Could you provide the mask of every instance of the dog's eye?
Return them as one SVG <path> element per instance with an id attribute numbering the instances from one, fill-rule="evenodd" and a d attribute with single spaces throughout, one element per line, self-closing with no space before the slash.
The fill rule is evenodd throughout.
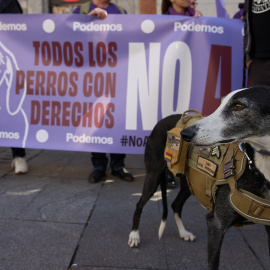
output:
<path id="1" fill-rule="evenodd" d="M 232 108 L 233 108 L 234 111 L 239 111 L 244 109 L 246 107 L 241 104 L 237 103 L 238 104 L 234 104 Z"/>

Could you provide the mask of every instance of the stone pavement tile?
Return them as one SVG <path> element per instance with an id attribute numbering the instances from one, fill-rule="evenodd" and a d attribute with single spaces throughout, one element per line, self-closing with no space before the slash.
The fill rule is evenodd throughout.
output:
<path id="1" fill-rule="evenodd" d="M 38 175 L 41 176 L 45 176 L 58 177 L 61 173 L 61 177 L 74 178 L 78 179 L 79 178 L 87 180 L 93 168 L 91 160 L 91 153 L 87 152 L 64 151 L 48 150 L 43 150 L 35 158 L 28 160 L 29 169 L 29 173 L 34 176 Z M 144 168 L 143 155 L 126 155 L 125 162 L 127 169 L 134 168 Z M 110 174 L 110 168 L 107 169 L 107 175 Z M 109 157 L 108 153 L 107 155 L 108 159 Z"/>
<path id="2" fill-rule="evenodd" d="M 8 175 L 0 179 L 0 218 L 17 218 L 20 214 L 40 193 L 46 186 L 50 181 L 50 179 L 46 178 L 41 179 L 35 178 L 30 177 L 26 175 L 21 175 L 19 176 L 14 174 L 12 175 Z"/>
<path id="3" fill-rule="evenodd" d="M 129 154 L 131 155 L 126 155 L 125 162 L 126 167 L 128 168 L 143 169 L 145 168 L 144 161 L 144 155 L 142 154 L 131 154 L 133 155 Z M 145 171 L 144 172 L 145 174 Z"/>
<path id="4" fill-rule="evenodd" d="M 21 175 L 15 175 L 13 172 L 2 177 L 0 181 L 0 217 L 5 218 L 13 218 L 64 222 L 77 223 L 86 223 L 96 199 L 102 183 L 95 185 L 90 185 L 87 180 L 89 159 L 86 159 L 86 153 L 89 158 L 89 153 L 57 151 L 47 151 L 39 151 L 29 162 L 29 173 Z"/>
<path id="5" fill-rule="evenodd" d="M 149 201 L 144 210 L 141 225 L 144 229 L 141 235 L 142 243 L 139 249 L 133 249 L 128 246 L 128 236 L 131 229 L 133 213 L 141 191 L 143 177 L 138 177 L 134 183 L 123 182 L 114 178 L 112 180 L 105 183 L 101 191 L 93 213 L 79 244 L 79 248 L 73 263 L 79 266 L 96 267 L 102 267 L 110 269 L 119 268 L 142 269 L 167 269 L 167 263 L 164 257 L 164 247 L 158 239 L 158 230 L 160 219 L 160 215 L 157 202 Z M 143 170 L 137 172 L 133 171 L 137 174 L 143 173 Z M 153 252 L 155 252 L 155 259 L 153 259 Z"/>
<path id="6" fill-rule="evenodd" d="M 37 156 L 35 158 L 28 161 L 29 168 L 29 172 L 32 176 L 36 176 L 59 177 L 60 174 L 62 178 L 74 178 L 78 179 L 79 178 L 87 180 L 90 173 L 92 169 L 91 160 L 90 161 L 91 154 L 87 152 L 58 151 L 54 150 L 44 150 Z"/>
<path id="7" fill-rule="evenodd" d="M 101 186 L 101 184 L 94 185 L 90 185 L 86 180 L 65 178 L 63 179 L 55 178 L 46 185 L 35 199 L 29 203 L 25 209 L 20 213 L 19 218 L 24 219 L 42 220 L 72 223 L 86 223 L 93 208 Z"/>
<path id="8" fill-rule="evenodd" d="M 106 267 L 99 267 L 83 266 L 74 265 L 70 267 L 70 270 L 135 270 L 138 268 L 121 268 L 123 267 L 119 268 L 109 267 L 110 268 Z M 149 268 L 139 268 L 139 270 L 149 270 Z M 156 270 L 152 268 L 151 268 L 151 270 Z"/>
<path id="9" fill-rule="evenodd" d="M 39 222 L 15 220 L 6 220 L 0 219 L 0 247 L 1 251 L 0 260 L 0 270 L 17 270 L 21 269 L 34 270 L 66 270 L 68 267 L 79 238 L 85 225 L 47 222 Z"/>
<path id="10" fill-rule="evenodd" d="M 11 166 L 12 160 L 12 153 L 10 148 L 4 147 L 0 147 L 0 177 L 4 176 L 12 170 Z"/>
<path id="11" fill-rule="evenodd" d="M 263 225 L 255 224 L 257 225 L 245 226 L 243 227 L 238 229 L 239 232 L 243 238 L 245 242 L 250 248 L 254 254 L 258 259 L 262 265 L 263 269 L 270 269 L 270 259 L 268 250 L 267 235 L 267 234 Z"/>
<path id="12" fill-rule="evenodd" d="M 233 226 L 227 233 L 224 238 L 223 246 L 222 246 L 220 258 L 220 270 L 226 269 L 231 270 L 229 269 L 235 270 L 240 269 L 255 270 L 253 269 L 260 270 L 265 270 L 270 268 L 263 268 L 256 254 L 255 255 L 249 246 L 243 238 L 240 232 L 241 228 L 239 230 Z"/>

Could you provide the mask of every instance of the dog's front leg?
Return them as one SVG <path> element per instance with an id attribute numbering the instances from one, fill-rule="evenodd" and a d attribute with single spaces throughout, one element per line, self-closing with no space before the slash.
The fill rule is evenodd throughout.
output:
<path id="1" fill-rule="evenodd" d="M 212 212 L 208 213 L 206 217 L 208 229 L 208 270 L 215 270 L 219 269 L 219 264 L 221 248 L 224 237 L 229 228 L 230 228 L 235 221 L 237 217 L 236 211 L 235 213 L 230 206 L 223 203 L 224 204 L 219 206 L 216 204 Z"/>
<path id="2" fill-rule="evenodd" d="M 219 267 L 219 262 L 222 243 L 225 235 L 228 230 L 233 224 L 238 223 L 244 220 L 243 217 L 233 210 L 229 203 L 228 199 L 227 199 L 229 195 L 230 189 L 228 185 L 223 185 L 218 188 L 216 195 L 216 199 L 214 207 L 210 213 L 206 215 L 206 219 L 208 228 L 208 270 L 217 270 Z"/>
<path id="3" fill-rule="evenodd" d="M 268 244 L 269 258 L 270 256 L 270 226 L 265 226 L 266 231 L 268 236 Z"/>
<path id="4" fill-rule="evenodd" d="M 207 218 L 208 234 L 208 270 L 217 270 L 219 267 L 220 252 L 224 236 L 226 232 L 226 231 L 222 230 L 221 228 L 222 228 L 218 221 L 213 212 L 212 212 L 207 215 L 206 220 Z"/>

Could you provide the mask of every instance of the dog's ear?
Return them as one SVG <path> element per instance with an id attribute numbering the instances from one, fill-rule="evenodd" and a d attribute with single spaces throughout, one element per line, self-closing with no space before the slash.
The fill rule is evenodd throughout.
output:
<path id="1" fill-rule="evenodd" d="M 7 110 L 9 114 L 14 115 L 18 113 L 21 110 L 22 106 L 26 93 L 26 82 L 24 89 L 18 94 L 16 94 L 16 71 L 19 69 L 17 63 L 16 59 L 12 54 L 11 58 L 10 55 L 6 54 L 6 75 L 5 73 L 6 79 L 5 77 L 6 85 L 6 104 Z M 4 95 L 4 93 L 1 94 Z"/>

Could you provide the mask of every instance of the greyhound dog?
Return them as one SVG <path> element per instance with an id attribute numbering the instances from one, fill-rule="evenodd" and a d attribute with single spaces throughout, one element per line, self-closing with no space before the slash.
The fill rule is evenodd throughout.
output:
<path id="1" fill-rule="evenodd" d="M 243 174 L 237 182 L 237 187 L 248 191 L 258 196 L 261 196 L 262 190 L 266 190 L 265 194 L 267 195 L 268 189 L 264 186 L 269 185 L 270 179 L 270 101 L 270 87 L 262 86 L 254 86 L 249 88 L 241 89 L 232 92 L 223 99 L 221 104 L 215 112 L 209 116 L 202 119 L 182 130 L 181 135 L 183 139 L 197 146 L 213 146 L 221 144 L 228 144 L 234 142 L 246 142 L 246 154 L 251 162 L 246 167 Z M 170 129 L 174 128 L 181 115 L 172 115 L 159 121 L 154 128 L 148 140 L 145 151 L 145 158 L 146 176 L 141 198 L 137 203 L 133 218 L 133 225 L 129 237 L 128 243 L 130 247 L 138 247 L 140 243 L 139 228 L 140 217 L 143 207 L 156 191 L 159 185 L 162 191 L 163 213 L 159 231 L 160 238 L 164 230 L 167 216 L 166 181 L 164 175 L 166 167 L 166 162 L 164 159 L 164 151 L 166 143 L 167 133 Z M 217 190 L 214 207 L 206 217 L 208 229 L 208 269 L 218 269 L 219 265 L 220 251 L 224 236 L 228 229 L 233 225 L 244 222 L 246 219 L 232 208 L 228 199 L 230 189 L 228 185 L 220 185 Z M 192 233 L 186 230 L 181 219 L 181 214 L 184 203 L 191 194 L 185 175 L 180 175 L 180 180 L 181 188 L 177 196 L 172 204 L 174 215 L 179 231 L 180 237 L 187 241 L 194 241 L 195 237 Z M 268 247 L 270 252 L 270 226 L 265 226 L 268 237 Z M 252 161 L 254 166 L 251 168 Z"/>

